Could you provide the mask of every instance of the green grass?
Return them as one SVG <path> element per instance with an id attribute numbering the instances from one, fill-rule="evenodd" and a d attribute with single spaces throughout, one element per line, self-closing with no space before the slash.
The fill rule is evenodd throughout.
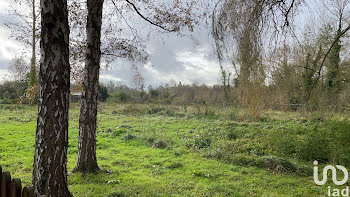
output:
<path id="1" fill-rule="evenodd" d="M 68 179 L 70 192 L 75 196 L 279 196 L 322 196 L 326 194 L 327 187 L 320 187 L 315 184 L 310 173 L 312 165 L 312 156 L 317 155 L 317 151 L 313 151 L 314 143 L 312 136 L 322 139 L 318 134 L 326 136 L 329 130 L 339 130 L 337 137 L 343 139 L 345 129 L 349 126 L 348 118 L 344 115 L 339 115 L 336 119 L 327 117 L 324 121 L 319 118 L 314 118 L 307 114 L 272 112 L 268 112 L 260 122 L 250 122 L 241 120 L 236 110 L 224 109 L 189 107 L 184 108 L 180 107 L 145 105 L 112 105 L 102 104 L 99 106 L 97 136 L 97 151 L 98 163 L 102 171 L 96 174 L 91 174 L 84 177 L 78 173 L 69 173 Z M 5 171 L 10 171 L 13 177 L 21 178 L 24 185 L 30 185 L 33 161 L 36 117 L 37 106 L 22 106 L 0 105 L 0 163 Z M 79 106 L 75 104 L 71 106 L 70 117 L 68 161 L 68 171 L 74 170 L 77 154 Z M 327 159 L 337 159 L 347 165 L 346 149 L 329 147 L 322 156 L 327 155 Z"/>

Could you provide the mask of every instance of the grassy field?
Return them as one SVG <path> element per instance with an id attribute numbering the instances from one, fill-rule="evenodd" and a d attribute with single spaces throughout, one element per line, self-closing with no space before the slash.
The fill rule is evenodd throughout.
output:
<path id="1" fill-rule="evenodd" d="M 230 108 L 217 110 L 213 107 L 187 106 L 180 107 L 148 105 L 113 105 L 101 104 L 99 107 L 97 137 L 97 154 L 99 166 L 103 170 L 98 173 L 85 176 L 81 174 L 69 172 L 69 187 L 74 196 L 279 196 L 323 196 L 327 194 L 327 186 L 319 187 L 312 180 L 312 160 L 319 159 L 326 162 L 335 161 L 347 165 L 350 157 L 350 125 L 348 116 L 336 114 L 329 116 L 321 114 L 312 115 L 296 113 L 266 112 L 260 121 L 246 121 L 241 112 Z M 22 106 L 0 105 L 0 164 L 15 177 L 21 178 L 25 186 L 30 184 L 33 161 L 36 117 L 37 106 Z M 68 158 L 68 170 L 71 171 L 75 165 L 77 153 L 79 105 L 71 105 Z M 335 140 L 329 136 L 336 136 Z"/>

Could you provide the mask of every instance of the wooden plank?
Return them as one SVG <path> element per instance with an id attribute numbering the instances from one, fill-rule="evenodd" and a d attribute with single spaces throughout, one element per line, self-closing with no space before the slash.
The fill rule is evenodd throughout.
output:
<path id="1" fill-rule="evenodd" d="M 22 197 L 35 197 L 34 192 L 34 187 L 32 186 L 26 186 L 28 187 L 24 187 L 22 193 Z"/>
<path id="2" fill-rule="evenodd" d="M 2 192 L 1 188 L 2 176 L 2 167 L 0 165 L 0 197 L 1 195 L 1 190 Z"/>
<path id="3" fill-rule="evenodd" d="M 9 187 L 9 191 L 7 193 L 8 196 L 12 197 L 16 197 L 16 188 L 15 183 L 11 182 L 10 181 Z"/>
<path id="4" fill-rule="evenodd" d="M 34 187 L 32 186 L 28 186 L 23 188 L 23 190 L 22 191 L 22 186 L 21 179 L 17 178 L 15 178 L 11 180 L 11 176 L 10 172 L 6 171 L 7 172 L 2 172 L 2 168 L 0 165 L 0 197 L 36 197 L 34 193 Z"/>
<path id="5" fill-rule="evenodd" d="M 8 171 L 2 173 L 1 186 L 0 188 L 1 192 L 0 196 L 3 197 L 8 197 L 9 195 L 9 185 L 11 182 L 11 177 L 10 172 L 6 172 Z"/>
<path id="6" fill-rule="evenodd" d="M 11 197 L 19 197 L 23 196 L 21 195 L 22 191 L 22 187 L 21 180 L 18 178 L 14 178 L 11 182 Z"/>

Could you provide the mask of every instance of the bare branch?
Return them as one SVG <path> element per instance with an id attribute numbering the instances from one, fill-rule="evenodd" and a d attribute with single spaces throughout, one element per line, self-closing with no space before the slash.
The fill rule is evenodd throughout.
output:
<path id="1" fill-rule="evenodd" d="M 170 32 L 174 32 L 178 31 L 178 28 L 169 29 L 161 25 L 156 23 L 157 22 L 154 22 L 148 18 L 143 15 L 138 9 L 135 4 L 128 0 L 125 0 L 128 4 L 132 6 L 132 7 L 139 16 L 143 19 L 149 23 L 162 29 L 165 31 Z M 116 4 L 114 0 L 112 0 L 112 2 L 116 7 Z"/>

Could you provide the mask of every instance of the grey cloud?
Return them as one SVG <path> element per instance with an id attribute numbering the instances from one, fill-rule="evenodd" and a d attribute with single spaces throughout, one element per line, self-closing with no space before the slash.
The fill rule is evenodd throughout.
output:
<path id="1" fill-rule="evenodd" d="M 212 49 L 208 27 L 203 27 L 197 30 L 192 34 L 193 40 L 187 36 L 179 36 L 172 34 L 166 34 L 155 31 L 150 32 L 153 39 L 145 42 L 147 46 L 147 50 L 150 54 L 149 64 L 140 69 L 145 81 L 146 88 L 149 85 L 156 86 L 163 85 L 172 79 L 178 82 L 186 83 L 209 84 L 217 83 L 219 78 L 219 68 Z M 106 82 L 111 80 L 118 81 L 126 85 L 132 85 L 132 80 L 133 72 L 131 68 L 131 64 L 127 61 L 122 59 L 112 63 L 110 69 L 101 71 L 101 81 Z M 205 66 L 197 62 L 191 62 L 190 58 L 186 60 L 178 57 L 178 55 L 185 52 L 190 52 L 190 57 L 201 58 L 200 62 L 204 62 Z M 7 69 L 8 60 L 2 59 L 4 54 L 0 54 L 0 69 Z M 139 35 L 145 35 L 149 33 L 151 28 L 139 28 Z M 0 44 L 0 48 L 16 55 L 15 49 L 8 46 L 6 46 L 7 50 Z M 0 17 L 0 24 L 9 18 Z M 0 43 L 10 38 L 0 37 Z M 4 27 L 0 26 L 0 32 Z"/>
<path id="2" fill-rule="evenodd" d="M 168 49 L 164 48 L 159 48 L 153 52 L 150 58 L 150 62 L 153 67 L 160 72 L 165 74 L 168 73 L 172 73 L 184 70 L 185 69 L 184 64 L 185 63 L 176 60 L 176 54 L 172 51 Z"/>
<path id="3" fill-rule="evenodd" d="M 148 48 L 150 52 L 150 57 L 149 64 L 142 68 L 140 70 L 144 78 L 145 86 L 151 85 L 156 86 L 163 85 L 171 80 L 188 84 L 190 83 L 203 84 L 213 84 L 218 83 L 219 75 L 219 68 L 216 62 L 216 60 L 212 52 L 213 51 L 209 42 L 207 30 L 199 33 L 196 38 L 199 42 L 197 46 L 190 38 L 186 37 L 167 36 L 167 39 L 164 39 L 164 43 L 160 44 L 155 44 L 155 42 L 149 41 L 148 44 Z M 109 78 L 106 75 L 112 76 L 121 79 L 121 84 L 132 85 L 132 72 L 130 63 L 124 60 L 120 60 L 112 63 L 112 68 L 107 71 L 103 71 L 101 74 L 101 80 L 107 82 Z M 181 57 L 181 53 L 187 53 L 188 58 L 202 58 L 200 59 L 208 64 L 202 65 L 197 62 L 192 62 Z M 210 65 L 210 69 L 203 67 Z"/>
<path id="4" fill-rule="evenodd" d="M 7 70 L 8 68 L 8 64 L 9 66 L 10 61 L 5 59 L 0 59 L 0 69 L 3 70 Z M 1 54 L 0 56 L 1 58 Z"/>

